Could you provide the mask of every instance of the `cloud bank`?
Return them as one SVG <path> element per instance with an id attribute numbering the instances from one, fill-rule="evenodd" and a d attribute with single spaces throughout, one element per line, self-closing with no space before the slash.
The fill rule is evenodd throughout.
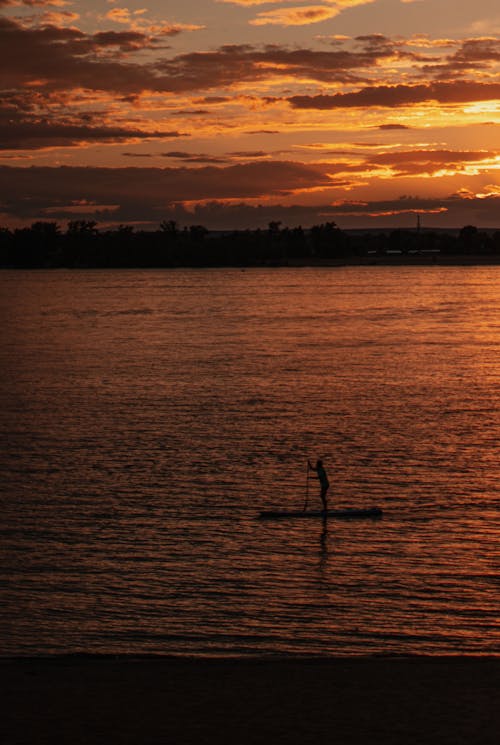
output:
<path id="1" fill-rule="evenodd" d="M 390 225 L 390 218 L 418 213 L 438 216 L 444 212 L 458 226 L 471 222 L 495 227 L 500 203 L 499 188 L 492 184 L 477 193 L 467 190 L 444 197 L 424 198 L 412 197 L 378 200 L 332 199 L 308 206 L 300 205 L 300 195 L 311 190 L 321 190 L 325 196 L 343 180 L 356 177 L 355 170 L 378 169 L 382 174 L 389 168 L 393 175 L 403 178 L 416 173 L 432 175 L 442 170 L 462 168 L 469 164 L 492 163 L 499 153 L 486 151 L 463 152 L 437 151 L 415 151 L 365 157 L 356 168 L 341 163 L 315 164 L 287 161 L 259 161 L 225 166 L 207 165 L 199 167 L 135 168 L 32 167 L 28 168 L 0 167 L 0 210 L 10 224 L 50 219 L 64 221 L 84 216 L 107 224 L 132 223 L 154 228 L 164 219 L 175 219 L 185 224 L 200 222 L 213 229 L 244 228 L 265 224 L 271 219 L 278 219 L 289 225 L 309 225 L 329 219 L 339 219 L 342 227 L 355 226 L 361 217 L 369 223 L 384 220 Z M 168 151 L 165 157 L 190 160 L 189 154 L 182 151 Z"/>

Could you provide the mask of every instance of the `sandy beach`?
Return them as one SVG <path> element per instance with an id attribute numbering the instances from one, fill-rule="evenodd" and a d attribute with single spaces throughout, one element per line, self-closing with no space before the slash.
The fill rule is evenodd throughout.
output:
<path id="1" fill-rule="evenodd" d="M 160 658 L 66 657 L 50 659 L 1 660 L 2 700 L 5 713 L 1 720 L 0 738 L 3 745 L 58 743 L 85 744 L 232 743 L 294 743 L 331 742 L 340 745 L 396 743 L 400 745 L 492 745 L 497 742 L 500 729 L 500 659 L 487 658 L 386 658 L 203 660 Z"/>

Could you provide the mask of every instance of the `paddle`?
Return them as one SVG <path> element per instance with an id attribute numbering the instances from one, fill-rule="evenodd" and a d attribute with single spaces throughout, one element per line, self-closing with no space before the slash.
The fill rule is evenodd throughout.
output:
<path id="1" fill-rule="evenodd" d="M 310 468 L 309 465 L 309 461 L 307 461 L 306 480 L 306 493 L 304 506 L 303 511 L 304 512 L 306 511 L 308 503 L 309 485 L 309 472 Z"/>

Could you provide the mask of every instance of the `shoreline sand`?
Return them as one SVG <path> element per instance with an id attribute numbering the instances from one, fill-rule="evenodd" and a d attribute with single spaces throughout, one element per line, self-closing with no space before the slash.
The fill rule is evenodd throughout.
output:
<path id="1" fill-rule="evenodd" d="M 38 745 L 64 743 L 75 745 L 142 745 L 211 743 L 242 745 L 262 743 L 334 743 L 338 745 L 389 745 L 495 745 L 500 731 L 500 657 L 403 657 L 199 659 L 187 658 L 84 656 L 65 657 L 0 659 L 4 715 L 0 720 L 0 741 L 5 745 Z"/>

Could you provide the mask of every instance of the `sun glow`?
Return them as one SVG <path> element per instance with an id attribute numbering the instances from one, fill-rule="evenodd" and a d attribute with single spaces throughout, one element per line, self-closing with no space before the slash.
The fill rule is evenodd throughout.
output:
<path id="1" fill-rule="evenodd" d="M 500 101 L 489 101 L 487 102 L 478 102 L 464 107 L 463 111 L 467 114 L 500 114 Z"/>

